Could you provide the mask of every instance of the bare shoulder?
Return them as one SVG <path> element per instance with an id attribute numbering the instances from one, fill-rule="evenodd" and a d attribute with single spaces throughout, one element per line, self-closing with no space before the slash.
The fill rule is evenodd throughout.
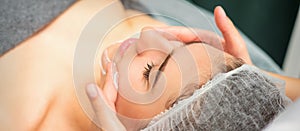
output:
<path id="1" fill-rule="evenodd" d="M 149 15 L 139 11 L 133 10 L 128 9 L 128 10 L 124 11 L 126 12 L 126 16 L 130 19 L 128 19 L 130 24 L 134 26 L 135 27 L 141 28 L 147 26 L 164 26 L 168 25 L 164 23 L 154 19 L 155 18 L 150 17 Z"/>
<path id="2" fill-rule="evenodd" d="M 66 94 L 71 95 L 71 97 L 67 97 L 59 102 L 67 102 L 74 98 L 74 94 L 72 86 L 71 74 L 71 68 L 69 64 L 67 52 L 64 47 L 54 46 L 49 43 L 45 43 L 45 37 L 34 37 L 26 41 L 0 58 L 0 71 L 1 75 L 0 84 L 0 102 L 1 106 L 0 109 L 4 116 L 1 116 L 1 121 L 7 124 L 0 124 L 8 127 L 0 127 L 0 129 L 8 129 L 12 128 L 15 130 L 34 129 L 36 125 L 41 124 L 43 121 L 54 107 L 61 92 L 65 92 Z"/>

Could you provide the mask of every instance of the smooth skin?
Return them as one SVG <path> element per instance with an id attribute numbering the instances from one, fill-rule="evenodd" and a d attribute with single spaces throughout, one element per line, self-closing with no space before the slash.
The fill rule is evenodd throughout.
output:
<path id="1" fill-rule="evenodd" d="M 188 28 L 182 27 L 168 27 L 156 29 L 163 34 L 172 34 L 178 38 L 176 39 L 186 42 L 203 41 L 207 43 L 213 43 L 210 45 L 214 46 L 213 41 L 219 42 L 217 41 L 222 41 L 223 49 L 228 53 L 236 57 L 241 58 L 248 64 L 252 64 L 246 45 L 244 41 L 232 22 L 226 15 L 225 11 L 220 6 L 216 7 L 214 12 L 215 16 L 215 20 L 218 27 L 222 33 L 223 38 L 219 37 L 210 32 L 206 32 L 202 30 L 198 30 L 196 29 L 192 31 Z M 113 130 L 116 126 L 116 130 L 125 130 L 124 126 L 121 123 L 115 114 L 109 110 L 102 109 L 104 105 L 109 105 L 110 108 L 114 108 L 115 102 L 115 97 L 110 99 L 108 94 L 118 94 L 110 78 L 106 82 L 103 90 L 93 90 L 94 92 L 89 91 L 93 87 L 97 86 L 91 83 L 87 88 L 87 95 L 89 95 L 90 100 L 96 113 L 99 117 L 100 123 L 102 129 Z M 300 81 L 299 79 L 287 77 L 272 73 L 268 74 L 286 81 L 286 94 L 290 99 L 294 101 L 300 97 Z M 108 64 L 108 74 L 110 77 L 110 70 L 111 64 Z M 106 113 L 114 117 L 101 117 Z M 96 93 L 98 95 L 92 95 Z M 219 46 L 215 48 L 220 48 Z"/>
<path id="2" fill-rule="evenodd" d="M 229 54 L 238 58 L 242 58 L 246 63 L 246 64 L 253 65 L 250 58 L 246 45 L 243 39 L 236 28 L 235 27 L 231 20 L 227 17 L 225 12 L 222 7 L 218 6 L 219 7 L 216 7 L 214 12 L 215 18 L 216 23 L 220 31 L 222 32 L 223 38 L 219 37 L 207 36 L 210 37 L 205 39 L 219 39 L 219 41 L 222 41 L 222 45 L 223 45 L 222 49 Z M 290 99 L 294 101 L 298 98 L 300 97 L 300 80 L 296 78 L 293 78 L 269 72 L 266 72 L 270 75 L 277 78 L 284 80 L 286 83 L 286 94 Z M 161 29 L 165 32 L 179 36 L 180 39 L 189 40 L 193 40 L 193 41 L 198 39 L 197 33 L 191 32 L 190 29 L 183 27 L 168 27 Z M 197 32 L 197 29 L 194 30 Z M 180 32 L 184 32 L 184 34 L 182 33 Z M 217 47 L 215 48 L 219 48 L 221 47 Z M 210 45 L 214 46 L 213 44 Z M 215 40 L 210 40 L 213 41 Z"/>
<path id="3" fill-rule="evenodd" d="M 74 87 L 72 72 L 74 54 L 77 42 L 80 35 L 85 26 L 95 14 L 114 2 L 112 9 L 105 14 L 119 18 L 125 18 L 130 15 L 141 14 L 138 12 L 124 9 L 120 1 L 116 0 L 83 0 L 75 3 L 62 14 L 41 31 L 21 43 L 15 48 L 11 50 L 7 53 L 1 56 L 0 61 L 0 72 L 1 76 L 0 85 L 0 130 L 62 130 L 66 131 L 70 130 L 74 131 L 91 130 L 97 130 L 96 126 L 86 115 L 78 100 Z M 157 21 L 146 15 L 139 15 L 141 16 L 126 20 L 111 31 L 103 42 L 103 46 L 108 46 L 118 41 L 123 40 L 139 32 L 144 26 L 161 26 L 166 24 Z M 87 82 L 82 87 L 90 82 L 94 82 L 94 78 L 88 78 L 83 70 L 80 75 L 82 80 Z M 101 70 L 97 68 L 97 84 L 101 83 Z M 104 15 L 99 19 L 110 21 L 108 15 Z M 101 30 L 105 23 L 99 23 L 99 30 Z M 99 62 L 94 62 L 98 65 Z"/>

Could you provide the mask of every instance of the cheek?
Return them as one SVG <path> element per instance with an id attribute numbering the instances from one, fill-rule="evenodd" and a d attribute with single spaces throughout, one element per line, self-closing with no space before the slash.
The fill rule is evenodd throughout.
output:
<path id="1" fill-rule="evenodd" d="M 152 103 L 148 104 L 140 104 L 132 103 L 126 100 L 126 98 L 121 97 L 123 96 L 118 96 L 116 103 L 116 111 L 121 115 L 131 118 L 138 119 L 146 119 L 153 118 L 153 117 L 166 109 L 165 106 L 166 102 L 168 98 L 166 94 L 163 94 L 160 98 Z"/>
<path id="2" fill-rule="evenodd" d="M 166 90 L 165 91 L 165 96 L 166 94 L 169 98 L 167 99 L 176 98 L 179 96 L 180 91 L 182 87 L 181 88 L 182 83 L 182 79 L 180 70 L 177 64 L 173 60 L 169 60 L 169 61 L 164 71 L 167 82 Z"/>
<path id="3" fill-rule="evenodd" d="M 166 78 L 166 86 L 157 86 L 154 88 L 165 88 L 164 92 L 163 93 L 158 99 L 151 103 L 147 104 L 139 104 L 133 103 L 128 101 L 120 95 L 119 94 L 116 103 L 116 108 L 117 112 L 121 114 L 130 118 L 142 119 L 151 118 L 156 115 L 165 110 L 168 103 L 170 99 L 174 99 L 178 97 L 180 91 L 180 87 L 181 83 L 180 80 L 181 78 L 179 69 L 175 63 L 176 62 L 169 61 L 165 69 L 164 73 L 165 74 L 161 76 Z M 140 69 L 145 67 L 141 66 L 135 66 L 138 65 L 142 65 L 141 63 L 137 63 L 137 61 L 131 65 L 129 71 L 130 80 L 132 84 L 132 88 L 133 88 L 140 91 L 145 91 L 146 89 L 146 85 L 140 84 L 144 82 L 140 78 L 142 74 L 137 73 L 137 72 L 141 72 Z"/>

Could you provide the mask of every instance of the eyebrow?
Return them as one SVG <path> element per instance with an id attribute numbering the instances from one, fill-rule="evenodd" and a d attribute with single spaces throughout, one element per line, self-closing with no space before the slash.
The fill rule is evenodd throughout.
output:
<path id="1" fill-rule="evenodd" d="M 156 76 L 155 77 L 152 87 L 154 87 L 157 81 L 161 74 L 161 72 L 163 72 L 165 68 L 165 67 L 167 64 L 170 58 L 173 53 L 173 49 L 169 55 L 168 53 L 168 55 L 165 59 L 160 66 L 158 70 L 159 70 Z"/>

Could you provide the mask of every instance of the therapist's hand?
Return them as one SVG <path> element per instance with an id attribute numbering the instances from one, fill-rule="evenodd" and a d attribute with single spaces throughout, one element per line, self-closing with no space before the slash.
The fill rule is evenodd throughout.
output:
<path id="1" fill-rule="evenodd" d="M 227 17 L 225 12 L 221 6 L 217 6 L 214 11 L 215 21 L 225 40 L 223 44 L 225 51 L 232 55 L 236 57 L 241 58 L 248 64 L 252 64 L 246 45 L 246 44 L 242 37 L 238 31 L 235 27 L 231 20 Z"/>
<path id="2" fill-rule="evenodd" d="M 86 92 L 92 105 L 96 115 L 97 119 L 97 121 L 96 125 L 99 126 L 102 130 L 111 131 L 123 131 L 127 130 L 125 128 L 119 120 L 116 113 L 115 107 L 115 103 L 117 96 L 117 91 L 113 83 L 113 74 L 112 69 L 114 65 L 112 63 L 108 63 L 107 70 L 107 74 L 104 86 L 101 90 L 96 84 L 88 84 L 86 88 Z"/>
<path id="3" fill-rule="evenodd" d="M 173 39 L 176 39 L 181 41 L 185 43 L 196 42 L 202 42 L 210 45 L 216 48 L 223 50 L 228 53 L 235 57 L 243 59 L 247 64 L 252 64 L 246 45 L 243 39 L 236 28 L 235 27 L 231 20 L 227 17 L 225 11 L 221 8 L 223 7 L 217 6 L 214 11 L 215 19 L 217 25 L 220 31 L 222 32 L 223 38 L 212 32 L 199 29 L 193 29 L 185 27 L 175 27 L 177 26 L 163 27 L 157 28 L 158 31 L 165 36 L 169 38 L 172 38 L 169 36 L 173 36 L 172 40 Z"/>

